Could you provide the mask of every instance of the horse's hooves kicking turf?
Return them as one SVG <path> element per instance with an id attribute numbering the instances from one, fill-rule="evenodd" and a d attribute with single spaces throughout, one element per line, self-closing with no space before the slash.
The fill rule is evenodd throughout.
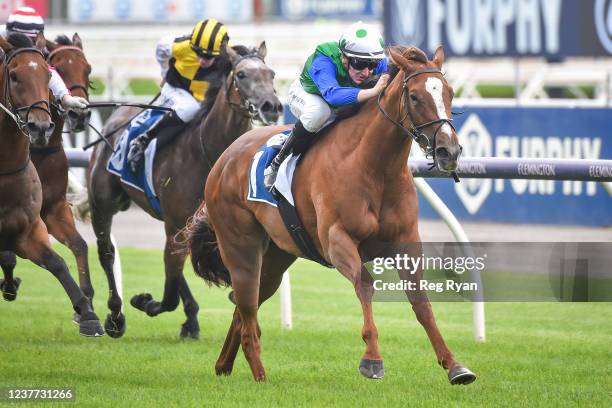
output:
<path id="1" fill-rule="evenodd" d="M 9 301 L 14 301 L 17 296 L 17 292 L 21 282 L 21 278 L 13 278 L 13 284 L 8 284 L 4 279 L 0 279 L 0 290 L 2 293 L 4 300 Z"/>
<path id="2" fill-rule="evenodd" d="M 384 376 L 384 369 L 382 360 L 375 360 L 361 359 L 359 369 L 360 373 L 365 377 L 371 379 L 382 379 Z"/>
<path id="3" fill-rule="evenodd" d="M 184 339 L 186 338 L 190 338 L 195 340 L 199 340 L 199 335 L 200 331 L 199 324 L 197 321 L 193 322 L 187 321 L 182 324 L 180 332 L 180 338 Z"/>
<path id="4" fill-rule="evenodd" d="M 470 384 L 476 380 L 476 375 L 467 368 L 460 365 L 457 365 L 450 370 L 448 374 L 449 381 L 453 385 L 458 385 L 456 384 L 465 385 Z"/>
<path id="5" fill-rule="evenodd" d="M 79 334 L 83 336 L 90 337 L 98 337 L 104 335 L 104 331 L 98 319 L 97 318 L 91 318 L 90 316 L 86 316 L 81 318 L 84 318 L 88 320 L 81 320 L 79 326 Z"/>
<path id="6" fill-rule="evenodd" d="M 114 317 L 112 313 L 107 315 L 104 326 L 107 334 L 112 338 L 119 338 L 123 336 L 126 330 L 125 316 L 121 313 Z"/>

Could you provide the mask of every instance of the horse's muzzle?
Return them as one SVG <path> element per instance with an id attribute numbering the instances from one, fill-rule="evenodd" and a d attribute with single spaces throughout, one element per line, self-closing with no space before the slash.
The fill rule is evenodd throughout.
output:
<path id="1" fill-rule="evenodd" d="M 258 114 L 261 120 L 267 125 L 275 124 L 278 122 L 279 118 L 283 111 L 283 107 L 281 102 L 277 98 L 270 100 L 266 100 L 259 106 L 258 110 Z"/>
<path id="2" fill-rule="evenodd" d="M 68 110 L 67 115 L 67 120 L 69 127 L 70 131 L 77 133 L 85 130 L 88 126 L 91 115 L 91 111 L 87 110 L 88 111 L 82 111 Z"/>
<path id="3" fill-rule="evenodd" d="M 435 151 L 435 158 L 437 167 L 442 171 L 447 172 L 451 172 L 456 170 L 459 157 L 462 151 L 462 146 L 458 145 L 441 146 L 437 147 Z"/>
<path id="4" fill-rule="evenodd" d="M 29 136 L 31 143 L 35 146 L 39 147 L 43 147 L 47 145 L 51 136 L 53 133 L 55 126 L 52 121 L 42 121 L 32 120 L 27 122 L 26 126 L 26 130 Z"/>

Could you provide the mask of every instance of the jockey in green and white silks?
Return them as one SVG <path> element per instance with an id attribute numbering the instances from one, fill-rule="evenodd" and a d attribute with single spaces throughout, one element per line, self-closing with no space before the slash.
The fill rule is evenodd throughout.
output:
<path id="1" fill-rule="evenodd" d="M 320 44 L 306 62 L 299 78 L 293 82 L 289 89 L 288 102 L 291 111 L 298 119 L 297 123 L 278 154 L 264 173 L 264 183 L 268 189 L 272 189 L 278 169 L 283 160 L 291 153 L 300 154 L 307 150 L 316 132 L 335 119 L 335 108 L 365 101 L 378 95 L 387 84 L 389 76 L 385 74 L 387 70 L 387 62 L 385 54 L 383 37 L 377 29 L 370 25 L 359 22 L 348 27 L 338 42 L 331 42 Z M 372 89 L 362 89 L 358 87 L 370 77 L 379 74 L 383 74 Z"/>

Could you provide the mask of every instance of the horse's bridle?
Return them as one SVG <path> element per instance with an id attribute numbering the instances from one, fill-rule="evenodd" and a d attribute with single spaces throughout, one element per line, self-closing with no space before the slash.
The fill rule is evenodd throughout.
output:
<path id="1" fill-rule="evenodd" d="M 257 119 L 259 113 L 257 108 L 246 98 L 241 94 L 236 80 L 236 74 L 233 67 L 230 73 L 232 80 L 226 82 L 225 92 L 226 96 L 226 102 L 236 111 L 243 114 L 244 117 L 248 117 L 252 120 Z M 261 60 L 263 63 L 263 59 L 256 54 L 250 54 L 240 57 L 232 66 L 237 67 L 240 62 L 246 59 L 251 59 L 255 58 Z M 229 93 L 230 82 L 232 87 L 240 98 L 241 103 L 238 103 L 231 101 Z"/>
<path id="2" fill-rule="evenodd" d="M 416 125 L 415 126 L 408 99 L 409 89 L 408 82 L 415 77 L 424 74 L 438 74 L 443 76 L 443 74 L 439 69 L 426 69 L 418 70 L 408 75 L 404 74 L 402 81 L 402 90 L 399 102 L 398 112 L 402 116 L 402 104 L 406 106 L 405 112 L 402 117 L 398 120 L 393 119 L 384 109 L 380 103 L 386 89 L 379 94 L 377 102 L 378 107 L 385 117 L 405 133 L 412 137 L 419 145 L 425 154 L 426 158 L 432 158 L 431 168 L 436 167 L 436 137 L 443 125 L 447 124 L 456 132 L 452 119 L 439 119 Z M 431 139 L 422 131 L 433 125 L 439 125 L 435 130 Z M 451 173 L 456 182 L 460 181 L 455 171 Z M 402 125 L 408 119 L 409 127 Z"/>
<path id="3" fill-rule="evenodd" d="M 22 134 L 27 137 L 30 137 L 29 132 L 26 128 L 31 111 L 35 109 L 41 110 L 48 114 L 51 119 L 50 105 L 48 100 L 40 100 L 26 106 L 15 108 L 13 105 L 10 90 L 10 85 L 9 64 L 16 55 L 26 52 L 36 52 L 44 58 L 42 51 L 34 47 L 27 47 L 13 50 L 7 54 L 3 54 L 4 85 L 3 94 L 3 98 L 6 104 L 0 103 L 0 108 L 4 110 L 13 120 Z M 25 111 L 25 120 L 21 118 L 21 113 Z"/>
<path id="4" fill-rule="evenodd" d="M 81 54 L 85 59 L 85 55 L 83 51 L 80 47 L 68 45 L 63 46 L 59 46 L 52 51 L 47 55 L 46 60 L 50 66 L 54 66 L 52 59 L 55 55 L 61 51 L 65 51 L 69 50 L 71 51 L 75 51 Z M 89 94 L 90 84 L 82 84 L 78 83 L 68 87 L 71 92 L 76 89 L 80 89 L 84 91 L 87 99 L 89 99 Z"/>

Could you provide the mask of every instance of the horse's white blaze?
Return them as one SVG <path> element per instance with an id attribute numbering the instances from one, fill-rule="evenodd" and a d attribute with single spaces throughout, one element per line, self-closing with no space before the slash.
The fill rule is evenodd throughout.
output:
<path id="1" fill-rule="evenodd" d="M 38 68 L 38 63 L 33 61 L 30 61 L 28 64 L 31 68 L 36 69 Z"/>
<path id="2" fill-rule="evenodd" d="M 426 88 L 427 92 L 431 95 L 437 110 L 438 115 L 438 119 L 448 119 L 443 99 L 443 84 L 440 78 L 433 77 L 429 77 L 426 81 Z M 452 133 L 451 128 L 446 122 L 439 131 L 446 133 L 450 137 Z"/>

